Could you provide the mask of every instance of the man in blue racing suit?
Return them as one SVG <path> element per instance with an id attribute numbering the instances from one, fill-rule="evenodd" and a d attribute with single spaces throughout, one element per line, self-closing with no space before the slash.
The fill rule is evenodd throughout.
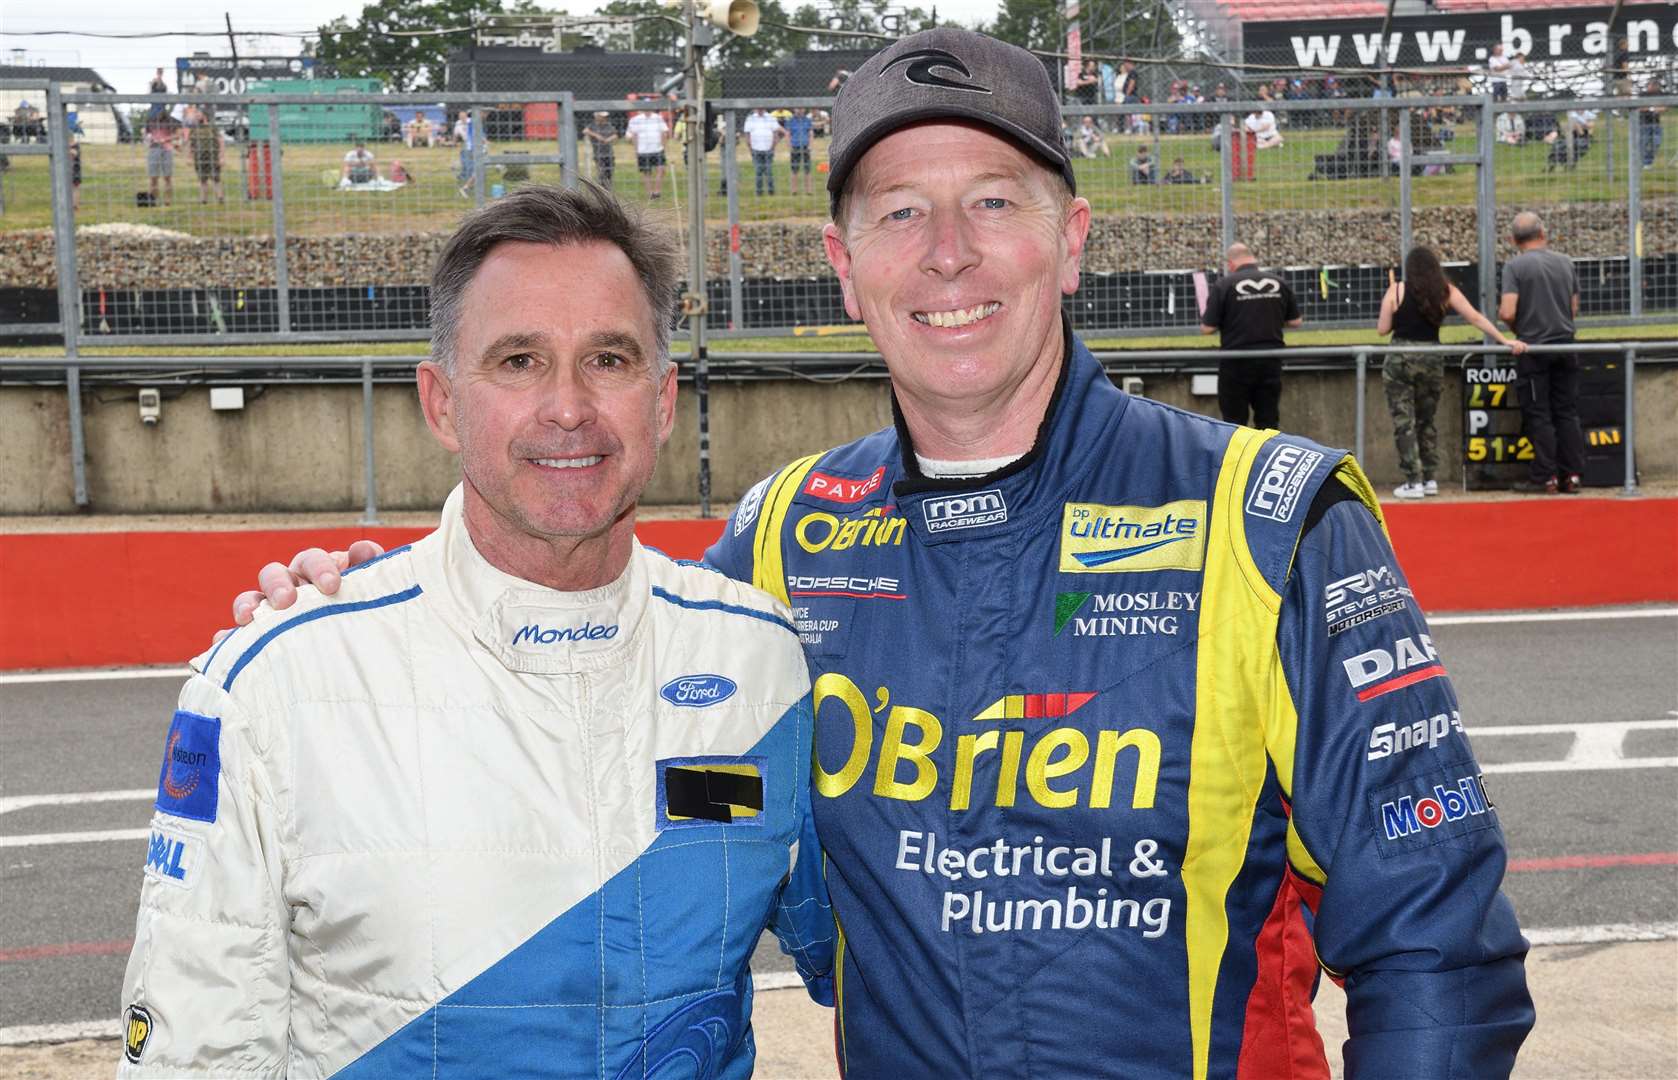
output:
<path id="1" fill-rule="evenodd" d="M 1388 540 L 1373 491 L 1349 455 L 1294 438 L 1213 421 L 1120 393 L 1062 319 L 1059 300 L 1074 291 L 1091 216 L 1059 141 L 1059 107 L 1043 64 L 1022 50 L 967 31 L 939 28 L 893 43 L 855 73 L 836 101 L 829 185 L 835 214 L 823 237 L 852 317 L 864 319 L 892 374 L 893 427 L 778 470 L 744 496 L 706 561 L 790 603 L 815 679 L 814 807 L 840 939 L 836 981 L 838 1056 L 848 1077 L 1328 1077 L 1309 1002 L 1322 971 L 1342 981 L 1348 997 L 1349 1077 L 1505 1077 L 1534 1018 L 1522 968 L 1526 946 L 1501 885 L 1506 849 L 1444 666 Z"/>

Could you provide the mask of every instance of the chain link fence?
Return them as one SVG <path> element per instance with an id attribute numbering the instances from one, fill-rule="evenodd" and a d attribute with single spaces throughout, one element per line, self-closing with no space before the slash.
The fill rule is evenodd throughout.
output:
<path id="1" fill-rule="evenodd" d="M 597 101 L 547 89 L 384 95 L 350 80 L 317 80 L 306 94 L 293 83 L 254 84 L 245 95 L 78 95 L 39 87 L 46 106 L 36 127 L 0 147 L 0 335 L 10 340 L 63 339 L 67 346 L 425 338 L 430 265 L 464 212 L 525 184 L 596 181 L 668 218 L 690 244 L 683 102 L 655 91 Z M 1555 246 L 1579 262 L 1585 315 L 1631 321 L 1671 319 L 1678 299 L 1678 97 L 1496 101 L 1488 95 L 1443 95 L 1444 85 L 1401 97 L 1067 106 L 1064 138 L 1094 220 L 1080 289 L 1065 305 L 1078 330 L 1109 336 L 1191 330 L 1227 244 L 1240 240 L 1289 277 L 1312 325 L 1371 325 L 1390 274 L 1412 242 L 1433 244 L 1482 308 L 1493 304 L 1512 214 L 1530 208 L 1545 216 Z M 777 97 L 726 96 L 710 102 L 704 227 L 710 331 L 725 336 L 853 331 L 819 238 L 829 210 L 825 184 L 831 96 L 818 71 L 764 69 Z M 79 118 L 109 113 L 128 122 L 94 127 Z M 740 81 L 715 75 L 712 90 L 733 93 Z"/>

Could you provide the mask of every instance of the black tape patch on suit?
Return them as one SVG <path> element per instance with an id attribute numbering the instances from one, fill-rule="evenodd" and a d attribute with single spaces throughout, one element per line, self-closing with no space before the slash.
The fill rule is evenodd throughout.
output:
<path id="1" fill-rule="evenodd" d="M 694 768 L 670 767 L 665 770 L 667 812 L 671 815 L 725 823 L 733 820 L 732 806 L 743 807 L 760 812 L 764 805 L 762 780 L 760 776 L 735 774 Z"/>

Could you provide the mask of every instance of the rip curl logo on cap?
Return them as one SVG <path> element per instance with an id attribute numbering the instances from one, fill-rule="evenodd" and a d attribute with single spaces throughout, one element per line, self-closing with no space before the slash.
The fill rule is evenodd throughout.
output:
<path id="1" fill-rule="evenodd" d="M 941 68 L 958 73 L 966 79 L 972 79 L 972 74 L 964 62 L 951 53 L 938 49 L 923 49 L 907 52 L 885 64 L 880 73 L 882 78 L 894 67 L 905 64 L 904 77 L 909 81 L 918 85 L 989 94 L 993 93 L 992 89 L 970 82 L 958 82 L 937 73 L 932 69 Z"/>

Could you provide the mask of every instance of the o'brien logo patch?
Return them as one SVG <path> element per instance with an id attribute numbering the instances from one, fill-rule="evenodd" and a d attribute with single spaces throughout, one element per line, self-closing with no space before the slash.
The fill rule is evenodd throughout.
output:
<path id="1" fill-rule="evenodd" d="M 885 469 L 881 466 L 868 476 L 860 479 L 836 476 L 817 471 L 811 471 L 803 489 L 804 493 L 827 501 L 839 503 L 857 503 L 879 489 L 883 480 Z"/>
<path id="2" fill-rule="evenodd" d="M 136 1064 L 140 1062 L 153 1028 L 152 1016 L 146 1008 L 138 1004 L 130 1004 L 125 1011 L 124 1055 L 127 1061 Z"/>
<path id="3" fill-rule="evenodd" d="M 939 533 L 1002 523 L 1009 519 L 1006 504 L 1000 489 L 988 489 L 967 494 L 943 496 L 929 499 L 921 503 L 928 533 Z"/>
<path id="4" fill-rule="evenodd" d="M 1320 452 L 1282 443 L 1272 450 L 1263 467 L 1259 479 L 1250 493 L 1246 507 L 1247 513 L 1253 516 L 1284 522 L 1290 521 L 1297 509 L 1300 496 L 1313 471 L 1324 458 Z"/>
<path id="5" fill-rule="evenodd" d="M 219 789 L 219 736 L 221 721 L 182 710 L 174 712 L 167 738 L 164 759 L 160 773 L 156 806 L 159 811 L 180 817 L 212 823 L 216 820 Z"/>
<path id="6" fill-rule="evenodd" d="M 1066 573 L 1110 573 L 1175 569 L 1200 570 L 1205 562 L 1205 500 L 1182 500 L 1154 507 L 1069 503 L 1064 506 L 1060 543 L 1059 570 Z"/>
<path id="7" fill-rule="evenodd" d="M 762 826 L 765 802 L 766 757 L 754 755 L 737 756 L 706 756 L 664 759 L 656 762 L 656 786 L 655 829 L 713 826 Z"/>
<path id="8" fill-rule="evenodd" d="M 718 703 L 732 696 L 737 691 L 737 684 L 727 677 L 715 674 L 696 674 L 681 677 L 668 682 L 660 690 L 660 696 L 673 705 L 684 707 L 701 708 Z"/>

